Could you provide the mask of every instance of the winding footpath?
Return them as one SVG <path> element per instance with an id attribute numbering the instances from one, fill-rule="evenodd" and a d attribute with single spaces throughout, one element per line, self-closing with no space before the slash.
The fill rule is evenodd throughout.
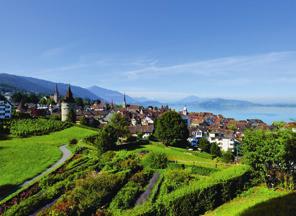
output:
<path id="1" fill-rule="evenodd" d="M 62 158 L 51 166 L 44 171 L 38 175 L 34 177 L 33 178 L 26 181 L 19 186 L 22 187 L 23 187 L 31 183 L 37 179 L 52 171 L 58 167 L 62 164 L 69 158 L 70 158 L 72 154 L 70 150 L 67 149 L 66 145 L 62 145 L 64 146 L 60 146 L 60 148 L 59 148 L 63 154 Z"/>

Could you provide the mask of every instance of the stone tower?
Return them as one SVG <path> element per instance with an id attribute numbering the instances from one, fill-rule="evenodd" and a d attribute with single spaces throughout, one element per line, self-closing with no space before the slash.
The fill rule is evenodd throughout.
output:
<path id="1" fill-rule="evenodd" d="M 75 108 L 75 100 L 74 100 L 70 85 L 69 85 L 64 99 L 61 104 L 61 120 L 64 121 L 73 121 L 75 118 L 76 113 Z M 71 114 L 73 115 L 73 119 L 69 119 L 69 115 Z"/>

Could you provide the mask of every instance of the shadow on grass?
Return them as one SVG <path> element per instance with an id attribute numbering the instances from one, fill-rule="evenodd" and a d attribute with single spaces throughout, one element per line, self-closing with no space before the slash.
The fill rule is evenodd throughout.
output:
<path id="1" fill-rule="evenodd" d="M 6 184 L 1 186 L 0 187 L 0 200 L 4 199 L 7 196 L 11 194 L 19 189 L 19 185 L 10 184 Z"/>
<path id="2" fill-rule="evenodd" d="M 144 148 L 141 144 L 135 143 L 130 143 L 126 144 L 122 144 L 117 146 L 117 149 L 120 150 L 125 150 L 130 151 L 138 149 L 140 149 Z"/>
<path id="3" fill-rule="evenodd" d="M 296 215 L 296 193 L 292 193 L 281 197 L 275 198 L 265 202 L 258 204 L 242 213 L 241 216 L 262 216 L 266 215 L 271 216 L 291 216 Z"/>

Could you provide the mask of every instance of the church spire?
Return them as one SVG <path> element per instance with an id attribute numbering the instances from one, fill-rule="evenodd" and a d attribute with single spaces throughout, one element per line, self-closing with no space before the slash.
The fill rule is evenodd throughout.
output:
<path id="1" fill-rule="evenodd" d="M 65 96 L 64 101 L 65 102 L 73 103 L 75 101 L 73 97 L 73 95 L 70 84 L 68 85 L 68 89 Z"/>
<path id="2" fill-rule="evenodd" d="M 123 101 L 123 108 L 126 108 L 127 106 L 126 100 L 126 96 L 124 92 Z"/>
<path id="3" fill-rule="evenodd" d="M 55 90 L 53 98 L 56 104 L 59 103 L 59 95 L 58 86 L 56 83 L 55 88 Z"/>

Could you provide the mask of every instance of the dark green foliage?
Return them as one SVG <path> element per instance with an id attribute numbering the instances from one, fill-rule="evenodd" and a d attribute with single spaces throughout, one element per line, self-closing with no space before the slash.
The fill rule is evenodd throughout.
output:
<path id="1" fill-rule="evenodd" d="M 168 111 L 159 117 L 156 122 L 155 134 L 159 140 L 163 142 L 166 145 L 177 145 L 186 143 L 186 141 L 189 135 L 189 132 L 185 122 L 177 112 L 172 111 Z"/>
<path id="2" fill-rule="evenodd" d="M 24 137 L 35 135 L 42 135 L 47 134 L 51 132 L 62 130 L 71 126 L 72 125 L 66 122 L 63 122 L 50 119 L 44 119 L 40 118 L 38 119 L 33 119 L 15 120 L 12 122 L 10 130 L 11 134 L 15 136 Z"/>
<path id="3" fill-rule="evenodd" d="M 221 152 L 220 148 L 216 143 L 212 143 L 211 145 L 210 152 L 213 157 L 220 157 L 221 156 Z"/>
<path id="4" fill-rule="evenodd" d="M 116 196 L 114 200 L 111 202 L 110 207 L 112 209 L 127 209 L 133 207 L 135 203 L 136 199 L 140 194 L 142 192 L 141 188 L 142 189 L 140 185 L 134 182 L 129 182 L 122 188 Z"/>
<path id="5" fill-rule="evenodd" d="M 88 122 L 85 116 L 83 116 L 79 119 L 79 123 L 82 125 L 88 125 Z"/>
<path id="6" fill-rule="evenodd" d="M 122 186 L 124 183 L 128 173 L 118 173 L 114 174 L 106 173 L 90 173 L 87 177 L 77 181 L 75 188 L 67 194 L 64 198 L 60 200 L 52 207 L 51 214 L 74 215 L 90 215 L 96 212 L 96 210 L 105 204 L 109 202 Z"/>
<path id="7" fill-rule="evenodd" d="M 44 95 L 43 96 L 39 94 L 38 95 L 33 93 L 25 93 L 17 92 L 13 94 L 12 97 L 13 102 L 17 103 L 21 102 L 22 99 L 24 101 L 22 102 L 29 103 L 33 103 L 35 104 L 39 102 L 39 101 Z"/>
<path id="8" fill-rule="evenodd" d="M 265 181 L 270 187 L 275 186 L 279 184 L 285 187 L 289 188 L 293 187 L 295 179 L 295 172 L 294 165 L 292 165 L 296 163 L 296 134 L 289 130 L 280 128 L 272 131 L 268 130 L 249 130 L 245 132 L 242 148 L 245 162 L 250 165 L 253 169 L 259 182 Z"/>
<path id="9" fill-rule="evenodd" d="M 146 162 L 149 166 L 150 167 L 154 169 L 163 169 L 167 167 L 168 161 L 167 155 L 165 153 L 161 153 L 151 152 L 146 156 L 145 160 Z"/>
<path id="10" fill-rule="evenodd" d="M 116 129 L 115 131 L 116 131 L 115 135 L 119 138 L 120 137 L 127 137 L 129 135 L 128 124 L 129 126 L 127 119 L 120 114 L 119 113 L 115 113 L 112 117 L 109 123 L 107 124 L 109 125 Z"/>
<path id="11" fill-rule="evenodd" d="M 105 152 L 109 150 L 114 150 L 116 147 L 116 143 L 118 139 L 118 131 L 113 126 L 107 125 L 99 131 L 94 144 L 97 146 L 99 153 L 101 153 Z"/>
<path id="12" fill-rule="evenodd" d="M 228 151 L 222 153 L 222 161 L 226 163 L 230 163 L 234 161 L 234 157 L 232 152 L 230 151 L 232 150 L 228 150 Z"/>
<path id="13" fill-rule="evenodd" d="M 76 139 L 71 139 L 69 142 L 69 144 L 74 145 L 78 143 L 78 140 Z"/>
<path id="14" fill-rule="evenodd" d="M 142 167 L 140 164 L 140 160 L 138 156 L 136 154 L 128 152 L 129 151 L 119 151 L 121 152 L 117 152 L 114 156 L 110 153 L 104 153 L 103 156 L 105 158 L 104 161 L 105 161 L 103 170 L 106 171 L 114 172 L 119 171 L 128 170 L 134 173 L 142 169 Z M 113 160 L 106 161 L 109 154 L 112 159 Z M 107 155 L 104 154 L 108 154 L 108 155 Z"/>
<path id="15" fill-rule="evenodd" d="M 203 138 L 201 138 L 198 143 L 198 147 L 202 150 L 201 151 L 205 152 L 210 153 L 211 144 L 209 143 L 207 139 Z"/>
<path id="16" fill-rule="evenodd" d="M 67 121 L 73 123 L 77 122 L 76 121 L 76 113 L 75 109 L 72 108 L 71 107 L 67 116 Z"/>

